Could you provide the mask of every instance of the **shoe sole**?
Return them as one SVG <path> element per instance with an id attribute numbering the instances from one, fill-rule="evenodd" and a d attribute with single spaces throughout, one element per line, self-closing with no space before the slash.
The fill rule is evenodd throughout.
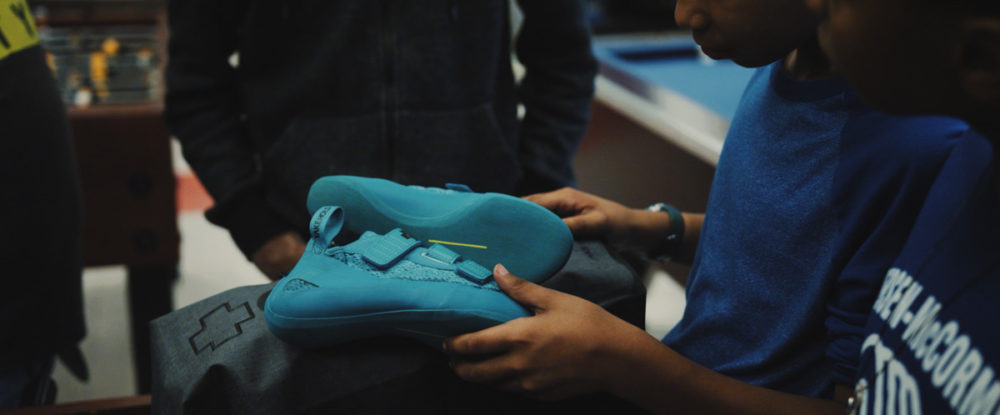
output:
<path id="1" fill-rule="evenodd" d="M 267 322 L 270 331 L 285 342 L 309 349 L 321 348 L 365 338 L 385 336 L 401 336 L 415 339 L 440 350 L 442 342 L 447 338 L 488 328 L 508 321 L 476 315 L 466 311 L 432 310 L 400 310 L 391 312 L 318 319 L 304 320 L 283 316 L 270 310 Z"/>
<path id="2" fill-rule="evenodd" d="M 355 235 L 367 230 L 382 233 L 398 227 L 417 239 L 444 245 L 463 256 L 489 268 L 499 262 L 517 276 L 536 283 L 542 282 L 558 271 L 566 263 L 572 248 L 572 235 L 561 218 L 537 204 L 512 196 L 495 193 L 467 193 L 437 194 L 397 184 L 386 180 L 345 176 L 328 176 L 317 180 L 310 189 L 307 204 L 310 214 L 327 205 L 336 205 L 344 209 L 347 219 L 344 228 Z M 427 199 L 443 207 L 440 214 L 427 207 Z"/>
<path id="3" fill-rule="evenodd" d="M 501 292 L 437 281 L 402 280 L 374 276 L 331 259 L 317 257 L 305 258 L 291 273 L 276 284 L 265 303 L 265 319 L 270 331 L 284 341 L 306 348 L 318 348 L 365 338 L 386 335 L 399 335 L 416 339 L 439 349 L 443 340 L 448 337 L 480 330 L 517 318 L 530 315 L 527 311 Z"/>

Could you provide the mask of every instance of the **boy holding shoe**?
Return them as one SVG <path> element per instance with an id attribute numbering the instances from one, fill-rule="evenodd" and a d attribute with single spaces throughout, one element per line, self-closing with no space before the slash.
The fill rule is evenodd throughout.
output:
<path id="1" fill-rule="evenodd" d="M 495 270 L 499 284 L 516 300 L 535 311 L 535 316 L 446 341 L 445 346 L 455 357 L 455 370 L 462 378 L 552 399 L 603 389 L 655 412 L 706 413 L 796 413 L 843 410 L 833 402 L 796 395 L 833 398 L 833 384 L 852 384 L 865 322 L 880 283 L 872 277 L 884 275 L 903 246 L 918 213 L 911 206 L 920 204 L 966 125 L 951 119 L 888 116 L 865 107 L 841 78 L 834 77 L 814 35 L 818 21 L 801 0 L 680 0 L 676 11 L 678 23 L 693 27 L 695 39 L 710 56 L 760 68 L 748 86 L 721 155 L 706 215 L 636 210 L 571 189 L 528 197 L 562 215 L 576 236 L 601 235 L 620 246 L 694 261 L 687 289 L 688 304 L 682 322 L 660 342 L 583 301 L 512 278 L 501 266 Z M 837 395 L 846 400 L 846 387 Z"/>

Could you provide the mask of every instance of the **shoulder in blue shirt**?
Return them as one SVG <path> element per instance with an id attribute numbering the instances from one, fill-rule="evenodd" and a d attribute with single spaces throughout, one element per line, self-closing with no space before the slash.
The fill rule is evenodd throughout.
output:
<path id="1" fill-rule="evenodd" d="M 894 236 L 899 228 L 908 229 L 917 214 L 900 208 L 902 201 L 922 199 L 950 146 L 949 139 L 965 125 L 949 119 L 887 117 L 863 106 L 843 80 L 796 81 L 783 72 L 780 62 L 758 70 L 746 90 L 720 158 L 697 253 L 687 289 L 687 307 L 680 323 L 663 339 L 665 343 L 696 362 L 730 376 L 765 387 L 814 396 L 823 395 L 833 383 L 832 366 L 825 356 L 828 344 L 824 322 L 829 315 L 827 305 L 833 293 L 863 297 L 848 290 L 834 290 L 842 273 L 866 277 L 857 285 L 873 293 L 878 282 L 901 248 L 904 236 Z M 851 328 L 859 328 L 847 342 L 860 343 L 860 332 L 871 303 L 867 302 L 832 303 Z M 907 138 L 933 143 L 918 152 Z"/>

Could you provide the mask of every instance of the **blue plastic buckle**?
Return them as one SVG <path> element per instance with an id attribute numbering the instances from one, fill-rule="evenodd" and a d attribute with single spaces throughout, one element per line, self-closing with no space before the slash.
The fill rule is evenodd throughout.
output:
<path id="1" fill-rule="evenodd" d="M 410 252 L 421 244 L 421 242 L 404 233 L 401 229 L 397 228 L 387 233 L 365 250 L 362 255 L 365 261 L 380 269 L 384 269 L 389 268 Z"/>

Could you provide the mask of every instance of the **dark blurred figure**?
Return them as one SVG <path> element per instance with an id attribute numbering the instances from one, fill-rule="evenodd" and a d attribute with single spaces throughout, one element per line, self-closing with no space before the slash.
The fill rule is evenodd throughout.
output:
<path id="1" fill-rule="evenodd" d="M 3 194 L 0 198 L 0 255 L 4 266 L 0 298 L 0 409 L 51 402 L 54 398 L 54 390 L 50 380 L 55 355 L 74 351 L 85 333 L 82 305 L 81 270 L 81 195 L 66 112 L 51 72 L 47 66 L 34 23 L 24 0 L 0 0 L 0 173 Z"/>
<path id="2" fill-rule="evenodd" d="M 676 0 L 587 0 L 587 11 L 593 32 L 597 35 L 631 33 L 656 32 L 662 32 L 679 29 L 673 15 L 676 4 Z"/>
<path id="3" fill-rule="evenodd" d="M 571 160 L 586 127 L 596 71 L 583 0 L 517 0 L 524 17 L 514 50 L 526 69 L 525 79 L 516 86 L 511 63 L 509 0 L 379 0 L 304 0 L 287 2 L 219 0 L 169 0 L 168 7 L 170 34 L 166 108 L 167 124 L 182 143 L 186 158 L 216 203 L 207 213 L 208 220 L 229 230 L 239 249 L 273 280 L 289 270 L 301 254 L 309 216 L 304 203 L 310 184 L 321 175 L 346 174 L 386 178 L 406 184 L 441 186 L 448 182 L 468 184 L 473 190 L 523 195 L 573 184 Z M 518 117 L 518 103 L 525 106 L 524 118 Z M 232 54 L 238 53 L 238 66 L 230 65 Z"/>

